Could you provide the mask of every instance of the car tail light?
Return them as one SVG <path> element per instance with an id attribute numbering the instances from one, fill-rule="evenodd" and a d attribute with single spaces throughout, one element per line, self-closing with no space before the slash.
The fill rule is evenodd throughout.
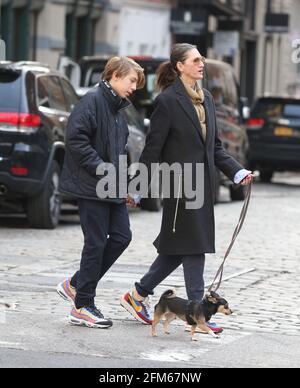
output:
<path id="1" fill-rule="evenodd" d="M 33 130 L 39 127 L 41 123 L 41 119 L 39 115 L 25 113 L 7 112 L 0 112 L 0 125 L 4 125 L 7 129 L 8 130 L 12 130 L 24 132 L 29 132 L 27 131 Z"/>
<path id="2" fill-rule="evenodd" d="M 10 168 L 10 172 L 14 175 L 20 176 L 24 176 L 28 175 L 29 171 L 28 168 L 19 166 L 13 166 Z"/>
<path id="3" fill-rule="evenodd" d="M 265 124 L 265 120 L 260 118 L 252 118 L 247 121 L 247 128 L 250 129 L 261 129 Z"/>

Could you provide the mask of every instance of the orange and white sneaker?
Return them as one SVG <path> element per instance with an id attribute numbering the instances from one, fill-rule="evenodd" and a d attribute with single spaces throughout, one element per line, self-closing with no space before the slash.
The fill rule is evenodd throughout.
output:
<path id="1" fill-rule="evenodd" d="M 113 322 L 109 319 L 104 318 L 104 317 L 100 310 L 94 306 L 89 307 L 83 307 L 77 310 L 74 306 L 70 312 L 69 321 L 72 325 L 81 326 L 86 326 L 92 328 L 108 328 L 112 326 Z"/>
<path id="2" fill-rule="evenodd" d="M 69 278 L 58 284 L 56 290 L 59 295 L 65 300 L 71 302 L 73 305 L 75 300 L 76 295 L 76 291 L 74 287 L 72 287 L 70 281 L 71 279 Z"/>
<path id="3" fill-rule="evenodd" d="M 121 306 L 125 308 L 136 320 L 142 323 L 147 325 L 151 325 L 152 324 L 152 320 L 151 316 L 149 312 L 150 307 L 148 298 L 144 298 L 143 300 L 138 300 L 133 297 L 133 293 L 128 292 L 122 296 L 120 302 Z"/>

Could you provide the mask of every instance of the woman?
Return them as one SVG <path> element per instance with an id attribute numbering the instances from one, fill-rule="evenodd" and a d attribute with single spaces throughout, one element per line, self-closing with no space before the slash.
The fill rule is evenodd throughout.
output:
<path id="1" fill-rule="evenodd" d="M 192 166 L 193 188 L 195 185 L 197 164 L 204 164 L 204 205 L 199 209 L 187 209 L 187 199 L 183 196 L 179 201 L 174 198 L 165 199 L 160 233 L 154 243 L 159 255 L 143 278 L 136 284 L 132 292 L 127 292 L 121 299 L 122 306 L 126 309 L 139 321 L 148 325 L 152 322 L 145 303 L 145 297 L 153 294 L 154 288 L 176 269 L 181 263 L 183 266 L 185 282 L 188 299 L 201 301 L 204 293 L 204 283 L 203 276 L 205 260 L 205 253 L 215 253 L 214 198 L 215 166 L 221 170 L 226 176 L 236 183 L 249 184 L 253 176 L 225 151 L 219 138 L 213 97 L 208 91 L 199 88 L 197 81 L 203 79 L 205 59 L 201 55 L 195 46 L 188 44 L 175 44 L 172 50 L 170 61 L 162 64 L 158 71 L 157 85 L 162 91 L 155 101 L 155 108 L 151 118 L 151 128 L 140 161 L 146 165 L 149 172 L 151 163 L 165 162 L 169 164 L 178 163 L 182 165 L 189 162 Z M 222 329 L 211 326 L 214 331 L 220 332 Z"/>

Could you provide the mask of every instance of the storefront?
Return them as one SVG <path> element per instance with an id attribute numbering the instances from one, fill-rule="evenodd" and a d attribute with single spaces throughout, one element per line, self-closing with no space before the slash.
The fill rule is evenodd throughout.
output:
<path id="1" fill-rule="evenodd" d="M 225 3 L 217 0 L 178 0 L 177 4 L 177 8 L 172 11 L 171 29 L 173 33 L 175 41 L 179 43 L 182 42 L 189 42 L 196 45 L 203 55 L 207 55 L 208 49 L 213 47 L 214 32 L 216 31 L 219 17 L 230 17 L 238 14 L 238 11 L 234 9 Z"/>

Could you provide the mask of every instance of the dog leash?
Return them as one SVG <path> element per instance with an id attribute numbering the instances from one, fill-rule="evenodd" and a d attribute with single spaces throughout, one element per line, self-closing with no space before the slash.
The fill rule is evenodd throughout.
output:
<path id="1" fill-rule="evenodd" d="M 236 239 L 242 228 L 248 209 L 251 195 L 252 183 L 251 181 L 247 188 L 244 204 L 240 214 L 239 220 L 234 232 L 232 238 L 231 242 L 225 254 L 223 261 L 220 266 L 211 285 L 208 290 L 208 292 L 215 291 L 216 292 L 219 288 L 221 284 L 223 276 L 224 265 L 227 258 L 234 244 Z M 218 277 L 219 277 L 219 280 L 215 289 L 213 291 L 213 287 Z"/>

